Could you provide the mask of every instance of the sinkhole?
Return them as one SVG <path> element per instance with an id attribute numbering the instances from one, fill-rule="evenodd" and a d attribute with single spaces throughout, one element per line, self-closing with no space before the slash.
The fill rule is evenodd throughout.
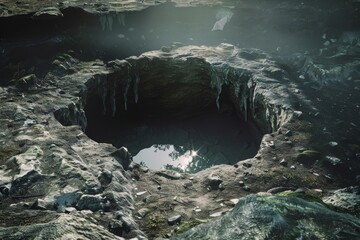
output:
<path id="1" fill-rule="evenodd" d="M 255 156 L 259 148 L 264 131 L 259 128 L 250 114 L 245 114 L 239 110 L 239 100 L 234 95 L 234 91 L 231 86 L 223 85 L 220 92 L 211 86 L 211 75 L 204 65 L 204 61 L 199 61 L 183 63 L 163 61 L 156 62 L 153 58 L 151 65 L 138 63 L 133 77 L 131 72 L 121 75 L 119 72 L 95 79 L 88 86 L 85 108 L 87 123 L 86 134 L 92 139 L 98 142 L 111 144 L 118 148 L 124 146 L 129 150 L 135 162 L 153 169 L 159 170 L 163 169 L 194 173 L 215 165 L 224 164 L 234 164 L 238 162 Z M 128 78 L 134 79 L 133 84 L 129 84 Z M 245 111 L 252 111 L 245 108 Z"/>

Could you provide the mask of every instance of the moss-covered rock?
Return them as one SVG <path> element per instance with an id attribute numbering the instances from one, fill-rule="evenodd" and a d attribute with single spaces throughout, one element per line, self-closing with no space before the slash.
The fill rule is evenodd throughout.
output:
<path id="1" fill-rule="evenodd" d="M 194 218 L 196 219 L 191 219 L 188 221 L 181 224 L 178 228 L 176 232 L 176 234 L 181 234 L 200 224 L 205 223 L 208 221 L 206 220 L 202 220 L 198 219 Z"/>
<path id="2" fill-rule="evenodd" d="M 320 159 L 322 155 L 321 153 L 315 150 L 305 150 L 297 155 L 296 158 L 297 161 L 306 165 L 311 165 L 316 162 L 315 161 Z"/>
<path id="3" fill-rule="evenodd" d="M 255 235 L 257 239 L 356 239 L 360 238 L 360 219 L 348 214 L 339 213 L 331 210 L 316 201 L 308 201 L 301 198 L 290 196 L 268 196 L 251 195 L 242 198 L 232 211 L 216 220 L 208 223 L 199 225 L 179 236 L 175 236 L 173 239 L 195 239 L 199 240 L 206 239 L 253 239 Z"/>

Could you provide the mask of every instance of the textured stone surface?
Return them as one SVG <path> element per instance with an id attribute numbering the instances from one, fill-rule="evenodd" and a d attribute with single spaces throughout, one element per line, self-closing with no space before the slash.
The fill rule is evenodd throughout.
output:
<path id="1" fill-rule="evenodd" d="M 248 239 L 255 236 L 261 239 L 269 238 L 272 239 L 293 239 L 297 238 L 312 239 L 331 238 L 335 239 L 348 238 L 360 238 L 359 219 L 350 215 L 338 213 L 330 210 L 318 203 L 306 201 L 298 198 L 290 197 L 260 196 L 251 195 L 240 200 L 231 212 L 218 219 L 206 224 L 199 225 L 179 236 L 171 239 L 239 239 Z"/>
<path id="2" fill-rule="evenodd" d="M 58 239 L 83 238 L 114 239 L 122 239 L 107 231 L 107 224 L 113 217 L 111 212 L 101 216 L 102 225 L 93 218 L 92 213 L 86 216 L 81 213 L 66 214 L 66 207 L 76 207 L 96 211 L 104 208 L 110 210 L 124 210 L 125 215 L 132 219 L 131 208 L 133 204 L 131 193 L 132 186 L 122 167 L 115 158 L 109 154 L 117 149 L 108 145 L 96 143 L 86 137 L 79 126 L 62 126 L 54 117 L 53 112 L 58 112 L 67 125 L 74 124 L 82 124 L 81 103 L 76 96 L 79 90 L 75 86 L 82 85 L 92 77 L 95 72 L 107 71 L 105 66 L 100 67 L 93 62 L 82 66 L 78 65 L 77 72 L 71 77 L 66 75 L 63 88 L 68 94 L 62 95 L 52 90 L 45 90 L 53 83 L 49 81 L 40 87 L 46 92 L 38 91 L 24 95 L 25 101 L 9 92 L 5 92 L 5 98 L 0 98 L 1 106 L 0 113 L 2 121 L 1 132 L 7 133 L 1 137 L 1 141 L 6 141 L 6 146 L 2 145 L 2 153 L 8 152 L 7 156 L 2 154 L 0 171 L 2 192 L 1 213 L 2 223 L 0 231 L 0 238 L 7 239 L 42 238 L 42 236 L 52 236 Z M 85 201 L 87 197 L 96 197 L 85 193 L 100 194 L 104 202 L 98 201 L 93 202 Z M 26 211 L 29 211 L 37 217 L 28 218 Z M 137 231 L 136 224 L 133 228 L 127 234 Z M 5 100 L 10 98 L 16 99 L 16 103 Z M 57 216 L 57 221 L 49 216 Z M 59 109 L 66 109 L 60 114 Z M 35 210 L 26 210 L 32 207 Z"/>
<path id="3" fill-rule="evenodd" d="M 5 0 L 1 1 L 0 15 L 5 16 L 21 14 L 35 12 L 42 8 L 47 9 L 50 7 L 57 7 L 62 9 L 69 7 L 76 7 L 84 9 L 86 11 L 93 13 L 106 13 L 110 12 L 138 11 L 146 8 L 152 6 L 160 4 L 166 2 L 165 0 L 154 1 L 148 0 L 141 1 L 133 0 L 126 1 L 120 0 L 108 0 L 99 2 L 95 0 L 86 1 L 82 0 L 69 1 L 51 0 L 47 1 L 33 0 L 24 0 L 20 2 L 16 3 L 13 1 Z M 172 2 L 178 6 L 187 6 L 206 5 L 210 6 L 213 5 L 228 4 L 232 5 L 236 2 L 232 0 L 212 0 L 208 1 L 202 0 L 172 0 Z M 55 12 L 54 10 L 51 12 Z"/>

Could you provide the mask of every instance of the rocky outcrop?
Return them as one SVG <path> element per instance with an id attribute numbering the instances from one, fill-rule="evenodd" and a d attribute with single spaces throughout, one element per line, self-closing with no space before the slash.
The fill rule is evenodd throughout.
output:
<path id="1" fill-rule="evenodd" d="M 87 87 L 87 99 L 101 99 L 101 109 L 94 110 L 88 105 L 88 112 L 95 111 L 115 117 L 127 112 L 138 111 L 145 115 L 155 115 L 163 112 L 179 116 L 190 115 L 215 106 L 220 112 L 222 108 L 222 102 L 229 104 L 236 109 L 238 114 L 245 120 L 255 120 L 259 127 L 265 132 L 276 131 L 279 127 L 290 119 L 292 115 L 291 103 L 293 99 L 290 85 L 286 85 L 289 80 L 285 71 L 280 68 L 271 57 L 259 50 L 253 49 L 248 50 L 240 49 L 228 44 L 222 44 L 215 48 L 202 46 L 184 46 L 174 45 L 161 51 L 154 51 L 145 53 L 138 57 L 133 57 L 120 61 L 112 61 L 108 63 L 109 74 L 95 77 L 86 83 Z M 223 101 L 222 95 L 230 99 L 230 103 Z M 154 97 L 160 93 L 161 97 Z"/>
<path id="2" fill-rule="evenodd" d="M 210 236 L 213 239 L 249 239 L 255 236 L 261 239 L 294 239 L 298 238 L 309 239 L 333 238 L 334 239 L 345 238 L 354 239 L 360 237 L 359 219 L 349 215 L 335 212 L 316 202 L 310 202 L 294 197 L 281 197 L 262 195 L 250 195 L 240 200 L 231 212 L 209 223 L 199 225 L 179 236 L 175 236 L 173 239 L 209 239 Z"/>
<path id="3" fill-rule="evenodd" d="M 28 239 L 53 237 L 59 239 L 81 238 L 86 239 L 124 239 L 110 232 L 108 224 L 116 218 L 115 211 L 122 211 L 125 218 L 133 224 L 124 234 L 129 238 L 142 235 L 137 226 L 132 219 L 132 211 L 134 200 L 132 196 L 132 184 L 122 166 L 110 152 L 116 152 L 116 148 L 94 142 L 85 135 L 81 128 L 86 126 L 86 120 L 78 94 L 79 90 L 76 86 L 83 84 L 97 73 L 105 71 L 105 67 L 99 69 L 95 63 L 91 63 L 92 67 L 83 68 L 78 65 L 75 73 L 71 76 L 60 73 L 54 65 L 54 74 L 50 73 L 42 86 L 34 86 L 18 96 L 16 88 L 9 88 L 1 93 L 1 110 L 0 173 L 1 208 L 0 213 L 0 239 Z M 56 85 L 62 89 L 54 90 L 52 79 L 59 79 L 59 75 L 65 80 L 60 85 Z M 64 121 L 64 125 L 73 125 L 67 127 L 63 126 L 56 120 L 55 116 Z"/>

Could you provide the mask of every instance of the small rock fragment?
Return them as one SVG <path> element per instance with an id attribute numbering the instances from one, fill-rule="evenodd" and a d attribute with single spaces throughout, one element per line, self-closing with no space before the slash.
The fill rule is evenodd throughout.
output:
<path id="1" fill-rule="evenodd" d="M 295 116 L 299 118 L 303 113 L 301 112 L 303 111 L 295 111 L 293 112 Z"/>
<path id="2" fill-rule="evenodd" d="M 76 208 L 72 207 L 66 207 L 65 209 L 65 213 L 70 213 L 76 211 Z"/>
<path id="3" fill-rule="evenodd" d="M 248 168 L 252 167 L 252 164 L 247 162 L 242 164 L 244 165 L 243 166 L 247 167 Z"/>
<path id="4" fill-rule="evenodd" d="M 137 215 L 141 217 L 142 218 L 143 218 L 151 211 L 147 208 L 140 208 L 142 209 L 138 210 Z"/>
<path id="5" fill-rule="evenodd" d="M 144 191 L 136 193 L 136 196 L 141 196 L 147 193 L 147 191 Z"/>
<path id="6" fill-rule="evenodd" d="M 224 213 L 221 211 L 219 212 L 217 212 L 210 215 L 211 218 L 215 218 L 220 216 Z"/>
<path id="7" fill-rule="evenodd" d="M 193 184 L 190 180 L 189 182 L 185 182 L 183 185 L 184 188 L 190 188 Z"/>
<path id="8" fill-rule="evenodd" d="M 285 159 L 283 159 L 280 161 L 280 165 L 285 166 L 283 167 L 287 166 L 288 163 L 287 162 Z"/>
<path id="9" fill-rule="evenodd" d="M 209 186 L 211 190 L 217 190 L 219 189 L 219 185 L 223 182 L 221 178 L 218 176 L 212 174 L 208 177 L 207 181 Z"/>
<path id="10" fill-rule="evenodd" d="M 168 219 L 167 221 L 170 226 L 177 224 L 179 224 L 181 221 L 182 216 L 180 215 L 175 215 L 175 216 L 168 218 Z"/>
<path id="11" fill-rule="evenodd" d="M 326 156 L 326 158 L 329 162 L 330 163 L 334 166 L 335 166 L 342 163 L 341 159 L 338 158 L 333 156 Z"/>

